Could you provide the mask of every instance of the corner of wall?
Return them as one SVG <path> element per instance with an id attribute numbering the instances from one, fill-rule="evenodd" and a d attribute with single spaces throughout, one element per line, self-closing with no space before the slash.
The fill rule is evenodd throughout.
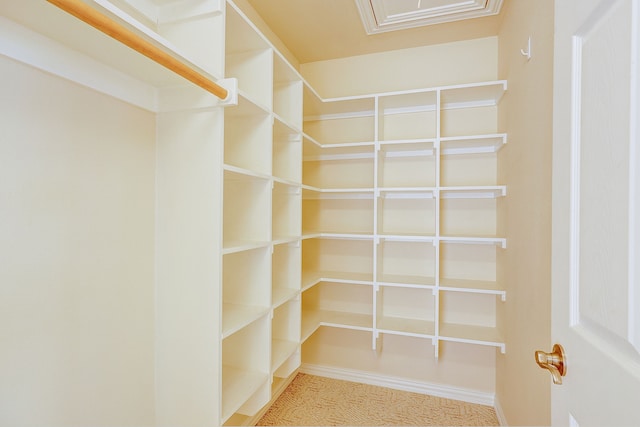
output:
<path id="1" fill-rule="evenodd" d="M 297 58 L 287 47 L 282 41 L 270 28 L 264 21 L 247 0 L 233 0 L 233 2 L 251 21 L 285 58 L 295 68 L 299 70 L 300 66 L 299 60 Z"/>
<path id="2" fill-rule="evenodd" d="M 499 126 L 508 133 L 508 142 L 501 156 L 500 179 L 505 179 L 508 185 L 504 220 L 506 234 L 509 245 L 503 255 L 505 268 L 501 272 L 507 291 L 507 301 L 499 313 L 503 320 L 507 352 L 496 360 L 496 409 L 501 422 L 506 424 L 507 418 L 513 425 L 548 425 L 550 421 L 550 389 L 547 377 L 542 377 L 533 360 L 534 348 L 547 346 L 550 341 L 551 231 L 551 161 L 553 81 L 553 0 L 542 0 L 534 2 L 505 2 L 504 17 L 499 35 L 498 69 L 501 78 L 508 80 L 508 92 L 500 107 Z M 526 49 L 529 36 L 533 43 L 533 57 L 529 60 L 521 54 L 521 49 Z M 534 315 L 543 321 L 534 323 L 529 320 Z"/>

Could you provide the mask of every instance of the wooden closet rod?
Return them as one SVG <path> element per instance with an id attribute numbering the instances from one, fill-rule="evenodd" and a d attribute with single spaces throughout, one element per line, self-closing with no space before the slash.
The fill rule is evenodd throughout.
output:
<path id="1" fill-rule="evenodd" d="M 223 100 L 229 95 L 227 90 L 193 69 L 116 22 L 87 5 L 80 0 L 47 0 L 47 1 L 122 43 L 195 84 Z"/>

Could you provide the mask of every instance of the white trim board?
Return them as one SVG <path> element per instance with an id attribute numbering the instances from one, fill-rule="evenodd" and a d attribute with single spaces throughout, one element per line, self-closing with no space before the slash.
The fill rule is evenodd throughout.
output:
<path id="1" fill-rule="evenodd" d="M 491 393 L 424 382 L 414 381 L 403 378 L 382 375 L 356 370 L 309 364 L 302 364 L 299 371 L 306 374 L 384 387 L 399 390 L 430 395 L 443 398 L 458 400 L 470 403 L 490 406 L 495 407 L 495 394 Z"/>

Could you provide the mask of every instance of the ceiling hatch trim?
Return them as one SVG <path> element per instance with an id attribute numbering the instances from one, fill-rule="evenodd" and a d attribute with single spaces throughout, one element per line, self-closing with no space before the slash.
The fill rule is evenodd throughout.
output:
<path id="1" fill-rule="evenodd" d="M 355 0 L 357 6 L 366 31 L 370 35 L 385 32 L 474 18 L 499 14 L 503 0 Z"/>

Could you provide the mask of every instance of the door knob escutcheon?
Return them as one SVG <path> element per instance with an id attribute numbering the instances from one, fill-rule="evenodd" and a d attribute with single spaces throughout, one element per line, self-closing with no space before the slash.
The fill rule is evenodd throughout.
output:
<path id="1" fill-rule="evenodd" d="M 536 363 L 542 368 L 549 370 L 552 376 L 554 384 L 562 385 L 562 377 L 566 375 L 567 370 L 565 353 L 563 347 L 559 344 L 555 344 L 551 353 L 547 353 L 542 351 L 536 351 L 535 354 Z"/>

